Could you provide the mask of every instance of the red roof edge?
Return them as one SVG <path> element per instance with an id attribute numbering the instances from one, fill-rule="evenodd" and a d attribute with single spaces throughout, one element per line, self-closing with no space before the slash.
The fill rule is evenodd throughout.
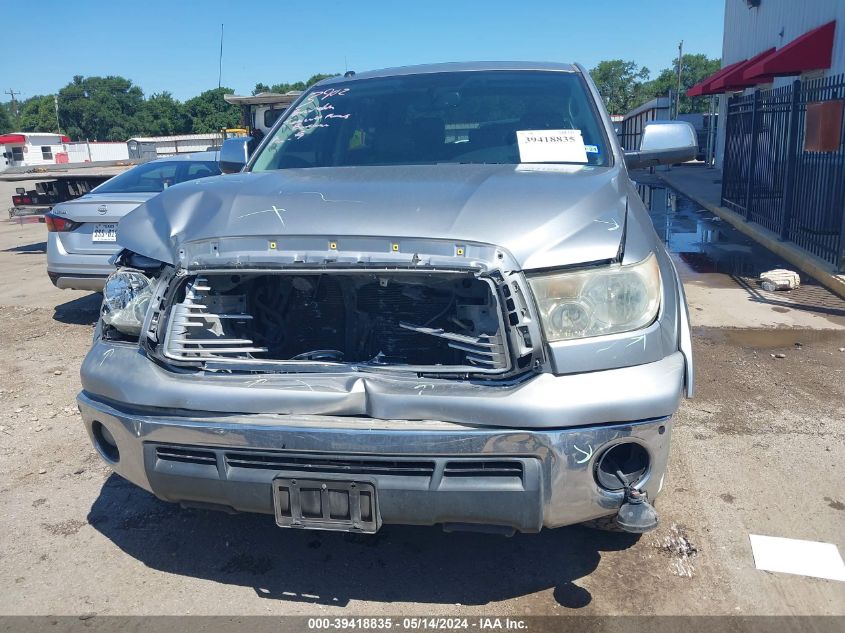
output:
<path id="1" fill-rule="evenodd" d="M 765 78 L 759 77 L 752 79 L 746 79 L 742 76 L 745 70 L 771 54 L 776 50 L 772 48 L 757 55 L 737 66 L 735 69 L 719 78 L 712 83 L 711 88 L 723 92 L 734 89 L 738 89 L 765 82 Z"/>
<path id="2" fill-rule="evenodd" d="M 687 91 L 687 96 L 692 97 L 718 93 L 718 90 L 711 90 L 711 84 L 715 81 L 736 68 L 740 65 L 745 63 L 748 60 L 739 61 L 724 67 L 700 81 Z"/>
<path id="3" fill-rule="evenodd" d="M 746 80 L 754 80 L 760 76 L 788 76 L 811 70 L 826 69 L 831 67 L 836 22 L 835 20 L 811 30 L 796 38 L 782 47 L 744 69 L 743 76 Z"/>
<path id="4" fill-rule="evenodd" d="M 4 144 L 25 143 L 26 139 L 25 135 L 21 134 L 7 134 L 3 135 L 0 135 L 0 144 Z"/>

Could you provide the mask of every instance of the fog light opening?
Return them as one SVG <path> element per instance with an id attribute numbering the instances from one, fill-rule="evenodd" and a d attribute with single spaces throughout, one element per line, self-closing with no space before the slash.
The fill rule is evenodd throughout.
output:
<path id="1" fill-rule="evenodd" d="M 108 428 L 98 421 L 92 422 L 92 429 L 97 449 L 104 458 L 108 461 L 115 463 L 119 462 L 119 450 L 115 440 Z"/>
<path id="2" fill-rule="evenodd" d="M 645 475 L 648 470 L 650 461 L 648 453 L 642 445 L 634 442 L 627 442 L 613 445 L 603 453 L 597 462 L 595 476 L 597 483 L 603 488 L 610 491 L 621 491 L 627 486 L 635 486 Z M 625 482 L 620 480 L 619 473 L 624 477 Z"/>

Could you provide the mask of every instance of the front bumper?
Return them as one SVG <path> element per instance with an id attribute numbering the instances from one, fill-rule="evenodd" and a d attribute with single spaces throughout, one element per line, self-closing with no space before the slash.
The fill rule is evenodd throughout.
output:
<path id="1" fill-rule="evenodd" d="M 82 417 L 92 442 L 117 473 L 165 500 L 248 512 L 273 513 L 272 480 L 282 470 L 313 462 L 376 463 L 381 472 L 370 475 L 376 484 L 383 523 L 418 524 L 469 524 L 505 527 L 533 533 L 543 527 L 557 527 L 614 514 L 622 502 L 622 494 L 601 489 L 593 475 L 597 459 L 610 445 L 633 440 L 647 449 L 651 464 L 640 485 L 652 500 L 661 490 L 668 457 L 672 421 L 668 418 L 571 428 L 539 429 L 477 427 L 456 423 L 316 415 L 182 415 L 124 409 L 96 400 L 84 392 L 77 397 Z M 104 455 L 95 427 L 98 423 L 108 429 L 120 452 L 117 461 Z M 410 476 L 400 467 L 409 461 L 431 465 Z M 485 473 L 483 463 L 503 465 L 498 474 Z M 452 477 L 457 465 L 463 464 L 469 470 Z M 249 460 L 262 462 L 263 466 L 242 467 Z M 177 460 L 166 456 L 181 450 Z M 391 471 L 389 464 L 399 464 L 399 470 Z"/>

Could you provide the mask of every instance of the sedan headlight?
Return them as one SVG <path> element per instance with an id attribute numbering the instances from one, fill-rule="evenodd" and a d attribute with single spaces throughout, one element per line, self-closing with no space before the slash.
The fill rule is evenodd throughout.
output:
<path id="1" fill-rule="evenodd" d="M 118 270 L 109 277 L 105 285 L 103 292 L 104 297 L 101 312 L 103 321 L 123 333 L 136 336 L 140 334 L 143 323 L 152 294 L 151 283 L 149 279 L 140 272 L 129 270 Z"/>
<path id="2" fill-rule="evenodd" d="M 551 342 L 631 331 L 647 326 L 656 318 L 660 303 L 661 281 L 656 256 L 652 254 L 640 262 L 626 266 L 615 266 L 570 272 L 547 274 L 529 277 L 529 281 L 539 308 L 545 336 Z"/>

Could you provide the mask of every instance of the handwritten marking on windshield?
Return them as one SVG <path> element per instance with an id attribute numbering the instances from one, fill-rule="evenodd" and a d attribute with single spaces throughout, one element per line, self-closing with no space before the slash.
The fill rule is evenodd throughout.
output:
<path id="1" fill-rule="evenodd" d="M 293 110 L 286 124 L 291 129 L 293 137 L 297 139 L 303 138 L 307 132 L 320 128 L 328 127 L 327 119 L 349 119 L 352 113 L 338 114 L 334 113 L 334 105 L 325 101 L 330 98 L 344 96 L 349 92 L 350 88 L 328 88 L 324 90 L 314 91 L 307 96 L 304 101 Z M 323 102 L 319 103 L 322 98 Z"/>
<path id="2" fill-rule="evenodd" d="M 313 91 L 309 96 L 309 100 L 313 100 L 314 98 L 319 97 L 328 98 L 336 96 L 343 96 L 347 94 L 350 90 L 350 88 L 343 88 L 339 89 L 335 88 L 328 88 L 323 90 Z"/>

